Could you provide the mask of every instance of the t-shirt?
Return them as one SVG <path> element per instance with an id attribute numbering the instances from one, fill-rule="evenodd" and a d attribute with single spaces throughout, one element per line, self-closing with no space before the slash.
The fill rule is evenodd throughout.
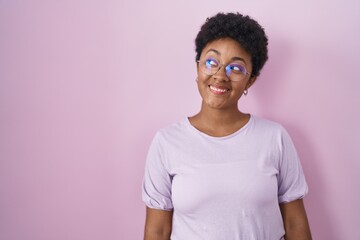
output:
<path id="1" fill-rule="evenodd" d="M 230 135 L 222 137 L 209 136 L 193 127 L 187 117 L 177 123 L 158 131 L 155 136 L 149 149 L 145 169 L 142 192 L 143 201 L 150 208 L 173 211 L 173 218 L 171 240 L 276 240 L 282 239 L 285 233 L 279 203 L 288 202 L 302 198 L 307 194 L 308 189 L 299 159 L 291 139 L 287 132 L 280 124 L 251 115 L 247 124 L 237 131 Z"/>

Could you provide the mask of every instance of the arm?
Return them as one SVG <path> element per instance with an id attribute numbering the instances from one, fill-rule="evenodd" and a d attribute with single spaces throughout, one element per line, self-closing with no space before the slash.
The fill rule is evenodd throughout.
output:
<path id="1" fill-rule="evenodd" d="M 285 230 L 285 240 L 312 240 L 310 229 L 307 218 L 302 198 L 288 203 L 284 203 L 280 204 L 280 209 L 282 214 Z"/>
<path id="2" fill-rule="evenodd" d="M 146 220 L 145 227 L 144 240 L 169 240 L 170 238 L 172 227 L 172 219 L 173 211 L 170 211 L 154 209 L 147 207 L 146 210 Z"/>

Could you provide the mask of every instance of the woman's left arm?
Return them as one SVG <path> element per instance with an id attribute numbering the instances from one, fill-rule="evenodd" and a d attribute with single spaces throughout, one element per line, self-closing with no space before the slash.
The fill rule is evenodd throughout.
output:
<path id="1" fill-rule="evenodd" d="M 280 208 L 284 224 L 285 230 L 285 240 L 310 240 L 312 239 L 309 225 L 304 205 L 302 198 L 288 203 L 281 203 Z"/>

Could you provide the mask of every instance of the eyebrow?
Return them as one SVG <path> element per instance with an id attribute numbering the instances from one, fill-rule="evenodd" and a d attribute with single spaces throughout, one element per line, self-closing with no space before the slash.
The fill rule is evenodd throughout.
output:
<path id="1" fill-rule="evenodd" d="M 238 57 L 232 57 L 231 59 L 232 61 L 237 60 L 243 61 L 246 65 L 246 62 L 244 58 Z M 218 51 L 214 49 L 210 49 L 205 53 L 213 52 L 217 54 L 217 55 L 221 55 L 222 54 Z"/>

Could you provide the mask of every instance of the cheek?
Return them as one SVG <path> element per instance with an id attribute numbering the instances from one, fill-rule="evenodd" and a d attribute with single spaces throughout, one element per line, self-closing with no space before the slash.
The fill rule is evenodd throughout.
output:
<path id="1" fill-rule="evenodd" d="M 198 79 L 198 84 L 201 84 L 208 85 L 210 81 L 212 76 L 207 75 L 200 72 L 198 74 L 197 81 Z"/>
<path id="2" fill-rule="evenodd" d="M 208 92 L 208 87 L 210 80 L 210 76 L 198 76 L 198 79 L 197 84 L 198 90 L 200 94 L 203 98 L 207 96 Z"/>
<path id="3" fill-rule="evenodd" d="M 236 95 L 241 96 L 243 93 L 245 89 L 245 87 L 246 86 L 243 85 L 239 86 L 235 88 L 233 88 L 233 89 L 236 94 Z"/>
<path id="4" fill-rule="evenodd" d="M 208 81 L 205 80 L 201 78 L 198 78 L 197 85 L 199 91 L 201 95 L 207 90 L 208 86 Z"/>

